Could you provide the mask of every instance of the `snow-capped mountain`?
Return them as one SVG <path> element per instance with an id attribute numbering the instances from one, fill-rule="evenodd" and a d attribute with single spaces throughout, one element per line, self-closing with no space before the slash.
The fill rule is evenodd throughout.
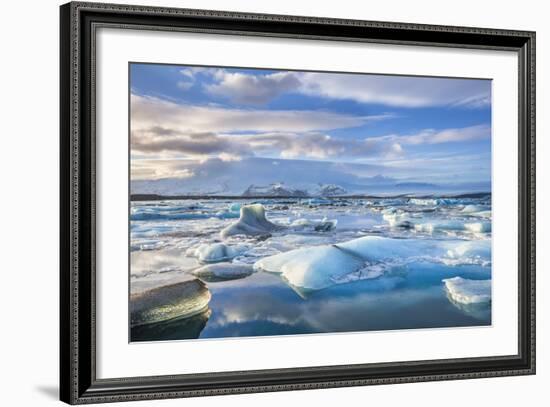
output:
<path id="1" fill-rule="evenodd" d="M 349 192 L 347 190 L 339 185 L 335 184 L 319 184 L 317 188 L 312 192 L 312 195 L 319 196 L 340 196 L 345 195 Z"/>
<path id="2" fill-rule="evenodd" d="M 252 184 L 242 193 L 242 196 L 256 196 L 285 197 L 304 197 L 308 196 L 308 192 L 303 190 L 297 189 L 293 189 L 285 186 L 284 183 L 274 183 L 267 186 L 260 186 Z"/>

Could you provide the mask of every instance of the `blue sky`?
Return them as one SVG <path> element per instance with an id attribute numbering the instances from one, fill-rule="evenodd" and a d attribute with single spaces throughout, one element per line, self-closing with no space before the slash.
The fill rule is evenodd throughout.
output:
<path id="1" fill-rule="evenodd" d="M 270 173 L 259 166 L 289 164 L 296 168 L 303 168 L 303 173 L 316 171 L 303 177 L 312 182 L 323 183 L 323 171 L 319 171 L 320 165 L 332 170 L 341 169 L 341 184 L 354 180 L 352 189 L 364 184 L 366 189 L 373 177 L 380 176 L 400 182 L 428 182 L 438 184 L 491 184 L 491 80 L 247 69 L 146 64 L 133 63 L 130 67 L 132 180 L 151 182 L 173 180 L 181 190 L 187 185 L 197 189 L 199 182 L 215 189 L 214 184 L 221 183 L 231 190 L 244 187 L 246 181 L 227 187 L 232 181 L 223 178 L 223 173 L 239 168 L 244 171 Z M 277 178 L 277 171 L 272 175 L 249 179 L 262 183 L 283 182 L 290 185 L 303 183 L 301 177 L 285 174 L 284 179 Z"/>

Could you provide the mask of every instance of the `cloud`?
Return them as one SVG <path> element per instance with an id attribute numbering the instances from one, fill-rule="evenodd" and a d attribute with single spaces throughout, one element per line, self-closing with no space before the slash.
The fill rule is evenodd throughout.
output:
<path id="1" fill-rule="evenodd" d="M 161 154 L 164 156 L 182 156 L 180 155 L 199 157 L 205 157 L 213 155 L 220 155 L 229 159 L 232 157 L 239 157 L 252 154 L 251 148 L 244 143 L 234 142 L 227 138 L 221 137 L 214 133 L 205 132 L 201 133 L 179 133 L 173 130 L 167 129 L 160 127 L 153 127 L 146 130 L 136 130 L 131 132 L 131 148 L 133 153 L 156 154 Z"/>
<path id="2" fill-rule="evenodd" d="M 177 87 L 182 90 L 185 91 L 189 90 L 194 84 L 193 82 L 185 81 L 178 81 L 177 83 Z"/>
<path id="3" fill-rule="evenodd" d="M 296 91 L 301 84 L 296 75 L 291 72 L 279 72 L 265 75 L 265 74 L 252 75 L 235 72 L 230 72 L 223 70 L 219 70 L 215 77 L 220 82 L 204 86 L 208 93 L 226 98 L 240 104 L 251 105 L 259 105 L 267 103 L 284 93 Z"/>
<path id="4" fill-rule="evenodd" d="M 239 131 L 262 132 L 302 132 L 359 127 L 372 120 L 379 120 L 381 116 L 374 117 L 335 113 L 327 111 L 299 110 L 274 110 L 225 108 L 213 106 L 201 106 L 180 104 L 149 96 L 131 95 L 131 106 L 132 130 L 138 130 L 150 129 L 158 126 L 177 130 L 181 133 L 218 132 L 234 132 Z"/>
<path id="5" fill-rule="evenodd" d="M 155 180 L 171 178 L 179 179 L 192 178 L 195 174 L 190 167 L 191 162 L 185 163 L 181 160 L 145 160 L 133 159 L 131 162 L 131 181 L 148 180 Z"/>
<path id="6" fill-rule="evenodd" d="M 491 137 L 491 128 L 487 125 L 476 125 L 471 127 L 445 129 L 441 130 L 427 129 L 415 134 L 409 135 L 389 135 L 367 139 L 372 143 L 387 142 L 395 142 L 404 145 L 437 144 L 455 142 L 462 142 L 467 141 L 487 139 Z"/>
<path id="7" fill-rule="evenodd" d="M 373 157 L 392 159 L 403 157 L 407 146 L 426 144 L 437 144 L 485 139 L 490 137 L 491 129 L 486 125 L 438 130 L 428 129 L 409 135 L 390 135 L 363 138 L 335 136 L 328 134 L 324 128 L 332 129 L 358 126 L 364 124 L 369 118 L 325 112 L 299 111 L 279 111 L 228 109 L 216 107 L 188 106 L 149 97 L 132 96 L 131 148 L 133 153 L 166 157 L 183 157 L 203 159 L 207 157 L 217 157 L 227 161 L 249 156 L 259 156 L 277 158 L 306 158 L 313 159 L 346 158 L 355 159 Z"/>
<path id="8" fill-rule="evenodd" d="M 227 98 L 237 103 L 248 105 L 258 105 L 265 104 L 285 93 L 302 93 L 310 96 L 344 100 L 353 100 L 357 102 L 381 104 L 394 107 L 416 108 L 442 106 L 470 108 L 481 108 L 491 105 L 491 82 L 487 80 L 386 75 L 303 72 L 282 71 L 269 74 L 254 74 L 230 71 L 223 69 L 211 69 L 208 73 L 217 82 L 204 86 L 210 94 Z"/>
<path id="9" fill-rule="evenodd" d="M 310 73 L 302 73 L 299 78 L 302 84 L 301 91 L 306 94 L 336 99 L 348 99 L 364 103 L 377 103 L 390 106 L 411 108 L 441 106 L 484 107 L 490 105 L 491 95 L 491 83 L 487 80 L 424 77 L 377 75 Z"/>
<path id="10" fill-rule="evenodd" d="M 320 159 L 324 159 L 334 157 L 360 157 L 376 155 L 385 157 L 399 155 L 402 153 L 402 149 L 395 147 L 395 143 L 368 143 L 367 141 L 359 139 L 335 137 L 321 133 L 307 133 L 303 134 L 289 133 L 265 133 L 267 134 L 247 135 L 242 135 L 237 138 L 242 142 L 246 142 L 257 155 L 263 155 L 277 156 L 283 158 L 293 158 L 302 157 Z"/>

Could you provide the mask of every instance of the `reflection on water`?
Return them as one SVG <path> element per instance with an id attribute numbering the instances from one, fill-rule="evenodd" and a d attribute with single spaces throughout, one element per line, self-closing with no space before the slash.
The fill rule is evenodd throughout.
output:
<path id="1" fill-rule="evenodd" d="M 132 342 L 143 341 L 166 340 L 197 339 L 204 328 L 208 321 L 212 311 L 209 309 L 202 313 L 188 318 L 174 319 L 166 322 L 160 323 L 136 326 L 131 329 L 131 336 L 130 338 Z"/>
<path id="2" fill-rule="evenodd" d="M 487 271 L 478 266 L 464 266 L 458 267 L 418 264 L 409 266 L 407 272 L 371 280 L 365 280 L 333 286 L 327 289 L 309 293 L 305 298 L 299 295 L 276 275 L 260 272 L 239 280 L 212 282 L 207 284 L 212 296 L 208 312 L 192 318 L 139 327 L 132 329 L 131 341 L 140 341 L 298 334 L 443 327 L 476 326 L 491 324 L 490 305 L 466 306 L 449 301 L 440 279 L 459 275 L 474 279 L 487 278 Z"/>

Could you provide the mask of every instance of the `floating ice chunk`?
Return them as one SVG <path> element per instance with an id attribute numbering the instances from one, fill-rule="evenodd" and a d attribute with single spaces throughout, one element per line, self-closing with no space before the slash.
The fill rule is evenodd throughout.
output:
<path id="1" fill-rule="evenodd" d="M 487 210 L 487 206 L 482 205 L 478 205 L 471 204 L 467 205 L 462 209 L 463 214 L 464 213 L 471 213 L 483 211 Z"/>
<path id="2" fill-rule="evenodd" d="M 232 224 L 221 231 L 221 236 L 226 237 L 234 235 L 264 235 L 269 234 L 274 231 L 282 229 L 283 227 L 275 224 L 267 220 L 264 207 L 260 204 L 253 204 L 251 205 L 245 205 L 240 208 L 240 217 L 238 221 Z"/>
<path id="3" fill-rule="evenodd" d="M 486 303 L 491 301 L 491 279 L 483 280 L 475 280 L 465 279 L 461 277 L 456 277 L 442 280 L 448 293 L 452 300 L 462 304 Z"/>
<path id="4" fill-rule="evenodd" d="M 406 265 L 415 262 L 440 262 L 451 265 L 470 264 L 478 264 L 485 265 L 490 264 L 490 241 L 465 242 L 461 241 L 447 242 L 435 240 L 403 239 L 397 239 L 374 236 L 367 236 L 334 245 L 327 245 L 298 249 L 263 258 L 254 264 L 255 269 L 278 273 L 293 286 L 310 290 L 317 290 L 348 281 L 378 277 L 390 270 L 406 267 Z"/>
<path id="5" fill-rule="evenodd" d="M 469 223 L 464 225 L 466 230 L 476 233 L 486 233 L 491 232 L 491 222 L 478 222 L 474 223 Z"/>
<path id="6" fill-rule="evenodd" d="M 414 227 L 413 223 L 409 219 L 408 221 L 408 216 L 406 212 L 400 210 L 396 210 L 392 208 L 392 211 L 382 211 L 383 215 L 383 219 L 389 223 L 390 227 L 397 227 L 409 229 Z"/>
<path id="7" fill-rule="evenodd" d="M 228 210 L 232 212 L 236 212 L 239 213 L 242 205 L 241 203 L 232 203 L 228 205 Z"/>
<path id="8" fill-rule="evenodd" d="M 311 198 L 306 201 L 308 205 L 313 206 L 317 206 L 330 205 L 334 202 L 332 200 L 323 198 Z"/>
<path id="9" fill-rule="evenodd" d="M 410 200 L 409 198 L 409 203 L 414 204 L 412 205 L 430 206 L 434 206 L 438 204 L 438 201 L 435 199 L 425 199 L 415 198 L 411 198 Z"/>
<path id="10" fill-rule="evenodd" d="M 215 243 L 211 244 L 202 244 L 196 247 L 186 250 L 186 256 L 195 257 L 201 262 L 206 263 L 213 263 L 231 260 L 232 259 L 245 251 L 247 247 L 242 245 L 234 246 L 228 246 L 222 243 Z"/>
<path id="11" fill-rule="evenodd" d="M 492 214 L 491 210 L 483 210 L 485 211 L 474 212 L 470 213 L 470 215 L 483 218 L 490 219 Z"/>
<path id="12" fill-rule="evenodd" d="M 464 223 L 460 221 L 433 221 L 431 222 L 415 224 L 414 229 L 419 232 L 430 233 L 437 231 L 459 231 L 465 229 Z"/>
<path id="13" fill-rule="evenodd" d="M 204 282 L 197 279 L 190 280 L 135 293 L 130 296 L 130 323 L 132 327 L 135 326 L 166 321 L 176 318 L 187 318 L 201 313 L 207 310 L 211 295 Z"/>
<path id="14" fill-rule="evenodd" d="M 483 266 L 487 266 L 491 264 L 491 240 L 478 240 L 476 241 L 467 241 L 456 244 L 447 244 L 448 248 L 442 260 L 444 264 L 450 265 L 477 264 Z"/>
<path id="15" fill-rule="evenodd" d="M 293 221 L 290 225 L 291 228 L 297 229 L 306 228 L 310 228 L 316 231 L 328 231 L 332 230 L 336 228 L 337 220 L 330 220 L 325 217 L 321 220 L 311 220 L 303 218 L 297 219 Z"/>
<path id="16" fill-rule="evenodd" d="M 360 258 L 352 255 L 334 246 L 319 246 L 315 247 L 299 249 L 264 258 L 254 264 L 255 270 L 262 270 L 275 273 L 280 273 L 284 279 L 292 285 L 296 287 L 312 290 L 317 290 L 329 287 L 335 284 L 335 280 L 340 280 L 345 276 L 358 270 L 364 266 L 365 262 Z"/>
<path id="17" fill-rule="evenodd" d="M 130 251 L 142 251 L 157 250 L 162 248 L 165 246 L 165 242 L 163 240 L 151 239 L 137 240 L 139 239 L 132 239 L 132 243 L 130 247 Z"/>
<path id="18" fill-rule="evenodd" d="M 248 276 L 254 273 L 254 270 L 252 266 L 247 264 L 219 263 L 207 265 L 193 271 L 193 274 L 207 281 L 228 280 L 240 279 Z"/>

